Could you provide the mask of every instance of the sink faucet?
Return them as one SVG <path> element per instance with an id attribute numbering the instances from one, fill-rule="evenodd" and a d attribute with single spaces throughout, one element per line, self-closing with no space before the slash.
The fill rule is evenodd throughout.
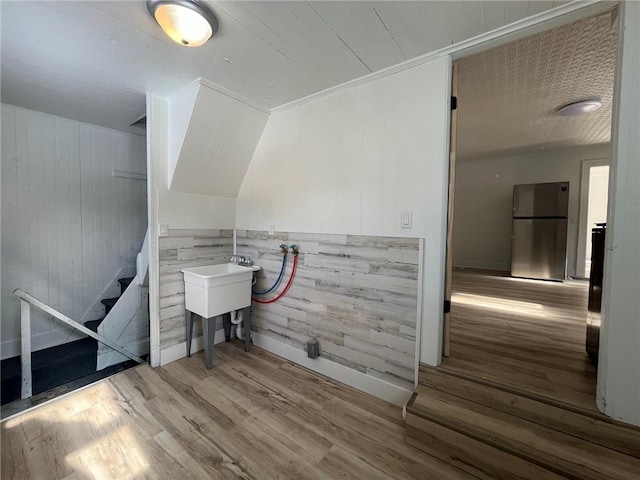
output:
<path id="1" fill-rule="evenodd" d="M 230 260 L 233 263 L 241 265 L 249 266 L 253 265 L 253 261 L 248 257 L 233 255 Z"/>

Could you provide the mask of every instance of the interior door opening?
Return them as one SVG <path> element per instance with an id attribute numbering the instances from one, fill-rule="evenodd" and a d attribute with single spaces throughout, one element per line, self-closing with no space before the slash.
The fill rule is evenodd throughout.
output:
<path id="1" fill-rule="evenodd" d="M 587 204 L 587 213 L 586 232 L 583 232 L 587 239 L 584 260 L 585 276 L 588 278 L 591 272 L 592 254 L 592 242 L 589 240 L 591 236 L 591 230 L 599 224 L 606 224 L 607 218 L 608 195 L 609 165 L 601 165 L 589 167 L 588 193 Z"/>
<path id="2" fill-rule="evenodd" d="M 589 410 L 596 411 L 596 369 L 586 352 L 587 304 L 589 285 L 587 278 L 591 251 L 581 240 L 594 223 L 606 222 L 608 164 L 610 156 L 611 117 L 618 33 L 613 11 L 564 25 L 455 60 L 452 89 L 457 88 L 457 117 L 452 119 L 446 281 L 445 306 L 450 299 L 451 314 L 444 313 L 443 360 L 441 368 L 456 371 Z M 567 118 L 556 113 L 562 106 L 590 95 L 597 95 L 603 108 L 587 115 Z M 577 55 L 592 58 L 606 74 L 600 75 L 597 82 L 589 81 L 590 67 L 569 61 Z M 521 219 L 514 202 L 525 200 L 530 192 L 531 211 Z M 588 167 L 590 186 L 583 210 L 583 171 Z M 516 252 L 523 263 L 514 272 L 513 259 Z M 560 193 L 551 200 L 548 193 L 557 186 Z M 591 167 L 594 158 L 603 159 Z M 528 236 L 532 241 L 519 241 Z"/>

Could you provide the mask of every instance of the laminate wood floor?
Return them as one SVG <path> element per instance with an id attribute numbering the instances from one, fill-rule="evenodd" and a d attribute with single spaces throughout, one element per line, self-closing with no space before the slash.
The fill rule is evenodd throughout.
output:
<path id="1" fill-rule="evenodd" d="M 596 371 L 585 352 L 588 283 L 582 281 L 550 282 L 510 278 L 488 273 L 454 271 L 453 284 L 451 328 L 451 354 L 442 364 L 443 368 L 507 385 L 523 391 L 550 398 L 595 412 Z"/>
<path id="2" fill-rule="evenodd" d="M 8 420 L 2 424 L 2 479 L 72 479 L 89 478 L 112 479 L 211 479 L 226 478 L 261 479 L 300 478 L 323 479 L 339 478 L 358 479 L 460 479 L 473 477 L 406 444 L 402 413 L 400 408 L 316 374 L 255 347 L 247 354 L 235 343 L 217 345 L 213 370 L 205 370 L 201 353 L 155 369 L 145 365 L 132 369 Z"/>

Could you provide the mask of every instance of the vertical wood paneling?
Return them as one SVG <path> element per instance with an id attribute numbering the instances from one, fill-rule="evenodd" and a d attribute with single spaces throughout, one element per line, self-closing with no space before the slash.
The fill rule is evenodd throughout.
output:
<path id="1" fill-rule="evenodd" d="M 70 146 L 71 142 L 69 122 L 56 119 L 55 124 L 55 137 L 56 179 L 58 187 L 55 192 L 57 209 L 56 223 L 56 240 L 63 239 L 67 233 L 71 231 L 71 204 L 70 200 L 71 188 L 63 188 L 70 180 Z M 73 311 L 73 285 L 72 254 L 71 248 L 62 248 L 57 244 L 57 262 L 56 267 L 60 274 L 59 280 L 60 290 L 60 309 L 64 311 Z"/>
<path id="2" fill-rule="evenodd" d="M 99 303 L 101 293 L 106 289 L 113 296 L 118 291 L 113 279 L 123 269 L 132 269 L 146 230 L 146 186 L 144 182 L 112 177 L 112 169 L 144 173 L 146 166 L 146 139 L 87 124 L 2 104 L 2 257 L 4 262 L 2 273 L 2 358 L 19 354 L 19 301 L 10 293 L 17 288 L 21 288 L 72 318 L 81 321 L 100 318 L 104 310 Z M 38 349 L 64 342 L 72 331 L 34 309 L 32 316 L 33 349 Z"/>
<path id="3" fill-rule="evenodd" d="M 19 217 L 18 202 L 18 157 L 17 152 L 18 148 L 16 132 L 17 118 L 15 109 L 2 109 L 0 113 L 2 125 L 1 132 L 1 177 L 3 182 L 1 191 L 2 197 L 2 211 L 3 227 L 5 219 L 10 224 L 16 224 Z M 16 278 L 19 274 L 17 267 L 19 260 L 17 256 L 19 233 L 15 228 L 9 230 L 2 228 L 2 273 Z M 2 331 L 14 336 L 19 332 L 19 325 L 6 326 L 2 324 Z M 5 291 L 2 291 L 2 304 L 7 300 L 4 296 Z"/>
<path id="4" fill-rule="evenodd" d="M 30 244 L 31 248 L 31 254 L 29 259 L 23 258 L 25 270 L 22 271 L 23 280 L 30 279 L 27 285 L 31 284 L 33 295 L 39 298 L 46 296 L 48 301 L 54 301 L 53 296 L 49 296 L 48 286 L 49 279 L 48 242 L 38 240 L 48 238 L 48 220 L 51 204 L 48 198 L 47 178 L 51 175 L 51 169 L 47 161 L 45 148 L 46 142 L 44 117 L 39 115 L 32 111 L 27 111 L 27 142 L 26 154 L 20 162 L 25 167 L 23 180 L 21 184 L 20 208 L 25 210 L 18 222 L 26 222 L 28 231 L 27 236 L 21 235 L 21 239 Z M 45 334 L 50 328 L 43 315 L 39 313 L 32 316 L 32 335 Z"/>
<path id="5" fill-rule="evenodd" d="M 70 231 L 72 252 L 76 252 L 72 257 L 73 285 L 73 311 L 77 312 L 82 310 L 83 300 L 82 294 L 84 287 L 82 253 L 83 248 L 82 225 L 82 208 L 77 206 L 82 205 L 81 177 L 82 179 L 80 148 L 80 134 L 79 129 L 70 126 L 70 146 L 69 153 L 70 157 L 69 176 L 71 197 L 70 208 L 72 211 L 71 218 L 72 222 Z"/>

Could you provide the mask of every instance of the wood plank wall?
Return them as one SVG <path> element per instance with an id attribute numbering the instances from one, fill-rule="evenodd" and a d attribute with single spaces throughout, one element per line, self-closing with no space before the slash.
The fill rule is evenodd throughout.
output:
<path id="1" fill-rule="evenodd" d="M 135 268 L 135 258 L 141 246 L 147 226 L 146 182 L 138 180 L 112 177 L 113 169 L 145 174 L 146 168 L 146 138 L 4 104 L 1 107 L 2 126 L 2 359 L 19 354 L 19 301 L 10 293 L 17 288 L 21 288 L 56 309 L 76 320 L 83 321 L 100 318 L 104 312 L 100 301 L 102 294 L 114 296 L 118 293 L 117 278 Z M 33 311 L 32 318 L 33 348 L 37 350 L 68 341 L 71 331 L 41 312 Z"/>
<path id="2" fill-rule="evenodd" d="M 419 239 L 408 238 L 294 233 L 278 232 L 271 237 L 265 231 L 237 230 L 237 251 L 239 255 L 250 256 L 262 269 L 258 274 L 257 290 L 267 290 L 277 278 L 281 265 L 280 244 L 297 244 L 300 249 L 298 269 L 293 285 L 285 297 L 273 304 L 253 304 L 253 320 L 255 331 L 305 351 L 307 342 L 312 336 L 318 339 L 322 356 L 366 374 L 406 387 L 413 383 L 418 292 Z M 289 260 L 282 286 L 275 291 L 281 291 L 289 277 L 292 264 Z"/>
<path id="3" fill-rule="evenodd" d="M 174 346 L 186 341 L 184 290 L 184 279 L 182 269 L 192 267 L 224 263 L 228 262 L 233 252 L 233 230 L 200 229 L 196 230 L 169 229 L 168 236 L 159 238 L 160 312 L 160 348 L 164 349 Z M 201 322 L 197 321 L 194 330 L 194 337 L 201 336 Z M 217 327 L 221 328 L 220 321 Z"/>

